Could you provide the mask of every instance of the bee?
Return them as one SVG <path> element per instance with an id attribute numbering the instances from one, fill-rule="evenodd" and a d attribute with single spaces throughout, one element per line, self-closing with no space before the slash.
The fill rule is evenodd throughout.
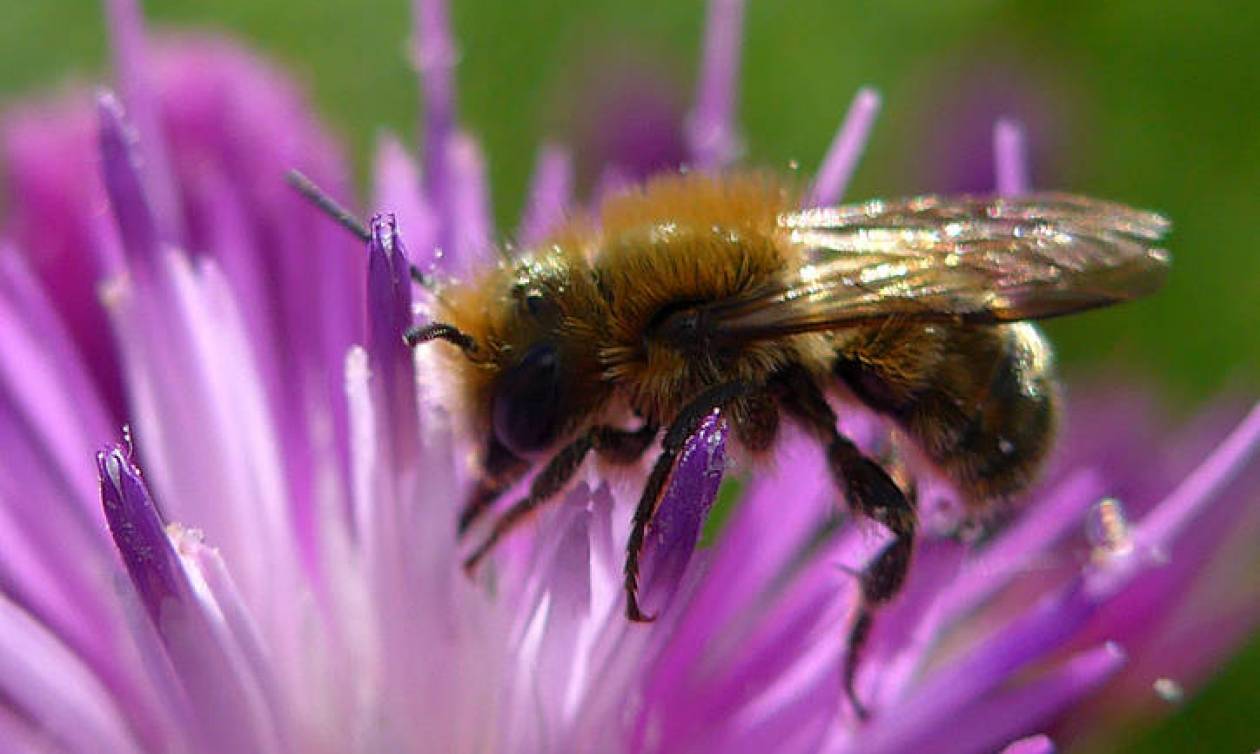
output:
<path id="1" fill-rule="evenodd" d="M 480 475 L 458 520 L 461 534 L 483 518 L 506 490 L 538 467 L 526 495 L 506 509 L 464 563 L 473 569 L 505 535 L 563 489 L 590 454 L 614 464 L 635 464 L 661 441 L 633 516 L 623 569 L 627 618 L 645 622 L 637 594 L 640 556 L 647 530 L 687 440 L 712 411 L 723 415 L 739 447 L 754 460 L 772 453 L 783 419 L 795 423 L 823 447 L 833 479 L 851 511 L 885 526 L 893 537 L 859 574 L 860 605 L 849 630 L 843 680 L 851 703 L 864 716 L 853 689 L 854 674 L 877 607 L 895 596 L 906 578 L 917 529 L 913 495 L 840 432 L 830 397 L 855 400 L 889 419 L 908 442 L 959 490 L 969 513 L 979 516 L 1004 506 L 1036 477 L 1053 443 L 1059 398 L 1050 347 L 1034 322 L 1146 296 L 1161 285 L 1171 259 L 1156 244 L 1170 227 L 1164 217 L 1113 203 L 1068 194 L 1040 193 L 1016 197 L 924 196 L 799 211 L 795 193 L 765 174 L 694 174 L 662 176 L 604 202 L 594 221 L 573 221 L 536 250 L 441 292 L 434 322 L 409 331 L 411 345 L 440 340 L 453 344 L 452 369 L 469 425 L 481 440 Z"/>

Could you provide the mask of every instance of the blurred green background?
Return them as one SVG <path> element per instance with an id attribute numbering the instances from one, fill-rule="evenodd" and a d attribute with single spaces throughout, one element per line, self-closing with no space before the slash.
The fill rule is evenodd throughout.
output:
<path id="1" fill-rule="evenodd" d="M 763 166 L 816 165 L 857 86 L 879 87 L 885 105 L 849 196 L 979 187 L 989 174 L 988 138 L 992 117 L 1006 112 L 1029 126 L 1036 185 L 1099 195 L 1162 211 L 1174 219 L 1174 269 L 1167 290 L 1152 299 L 1048 326 L 1068 370 L 1102 362 L 1156 382 L 1176 410 L 1186 410 L 1225 390 L 1254 396 L 1260 386 L 1260 224 L 1260 10 L 1250 2 L 1024 0 L 1019 2 L 889 0 L 881 3 L 832 0 L 753 0 L 747 12 L 740 112 L 747 162 Z M 488 154 L 495 210 L 502 228 L 514 226 L 539 140 L 558 139 L 577 145 L 580 160 L 591 153 L 592 104 L 609 95 L 596 82 L 623 80 L 631 68 L 673 107 L 687 107 L 705 12 L 701 0 L 535 0 L 531 2 L 456 0 L 453 15 L 462 54 L 459 72 L 461 119 L 482 139 Z M 147 0 L 146 13 L 153 24 L 222 30 L 247 40 L 287 65 L 310 91 L 320 112 L 347 145 L 360 179 L 365 179 L 373 142 L 383 128 L 413 138 L 420 100 L 405 52 L 410 23 L 407 0 Z M 0 105 L 69 80 L 99 81 L 107 54 L 101 9 L 94 0 L 0 0 Z M 1255 642 L 1207 690 L 1158 723 L 1122 736 L 1124 750 L 1147 752 L 1202 750 L 1245 752 L 1260 744 L 1260 642 Z"/>

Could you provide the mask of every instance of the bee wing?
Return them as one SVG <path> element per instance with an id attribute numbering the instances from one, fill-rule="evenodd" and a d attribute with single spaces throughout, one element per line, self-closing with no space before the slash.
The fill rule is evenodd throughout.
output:
<path id="1" fill-rule="evenodd" d="M 1044 193 L 1013 198 L 929 196 L 810 210 L 783 215 L 778 222 L 803 253 L 803 262 L 793 278 L 712 309 L 709 315 L 717 333 L 732 337 L 761 337 L 850 327 L 893 316 L 932 321 L 989 323 L 1048 318 L 1132 299 L 1153 291 L 1162 282 L 1171 258 L 1155 245 L 1170 228 L 1164 217 L 1113 203 L 1071 195 Z"/>

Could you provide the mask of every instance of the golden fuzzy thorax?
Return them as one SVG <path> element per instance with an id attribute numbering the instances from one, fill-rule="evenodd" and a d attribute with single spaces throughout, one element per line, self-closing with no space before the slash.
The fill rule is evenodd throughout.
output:
<path id="1" fill-rule="evenodd" d="M 475 339 L 481 347 L 471 360 L 459 355 L 454 361 L 468 414 L 474 417 L 475 430 L 487 430 L 496 378 L 512 367 L 533 344 L 546 340 L 559 348 L 567 387 L 565 436 L 585 424 L 631 410 L 655 424 L 666 425 L 688 401 L 708 385 L 738 377 L 756 384 L 789 360 L 825 367 L 826 342 L 818 336 L 801 336 L 745 345 L 723 352 L 685 351 L 651 337 L 652 328 L 670 313 L 700 303 L 725 300 L 775 282 L 796 266 L 795 251 L 776 222 L 779 215 L 793 206 L 793 195 L 774 180 L 760 175 L 714 177 L 694 174 L 659 178 L 605 202 L 594 222 L 581 218 L 557 232 L 552 239 L 511 266 L 499 265 L 472 283 L 442 292 L 447 304 L 439 316 Z M 550 302 L 540 315 L 529 310 L 525 302 L 533 290 Z"/>

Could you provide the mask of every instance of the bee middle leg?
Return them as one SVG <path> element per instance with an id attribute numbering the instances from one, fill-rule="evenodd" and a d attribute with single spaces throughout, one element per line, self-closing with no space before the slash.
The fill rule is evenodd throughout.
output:
<path id="1" fill-rule="evenodd" d="M 802 370 L 788 370 L 780 374 L 775 384 L 780 402 L 788 413 L 797 419 L 826 444 L 828 464 L 837 484 L 844 492 L 851 508 L 885 526 L 894 537 L 858 575 L 861 598 L 848 638 L 843 680 L 845 692 L 859 717 L 865 719 L 869 714 L 857 697 L 854 684 L 863 649 L 871 631 L 876 608 L 892 599 L 902 587 L 908 572 L 916 530 L 916 515 L 911 501 L 879 464 L 863 455 L 853 442 L 839 433 L 836 416 L 814 378 Z"/>
<path id="2" fill-rule="evenodd" d="M 659 432 L 659 427 L 646 423 L 640 430 L 629 431 L 607 426 L 597 426 L 585 432 L 558 452 L 535 477 L 527 496 L 514 504 L 496 521 L 490 535 L 464 560 L 464 569 L 471 572 L 502 538 L 536 509 L 564 488 L 589 453 L 593 451 L 612 463 L 628 464 L 640 459 Z M 484 511 L 503 489 L 499 489 L 481 504 Z"/>

